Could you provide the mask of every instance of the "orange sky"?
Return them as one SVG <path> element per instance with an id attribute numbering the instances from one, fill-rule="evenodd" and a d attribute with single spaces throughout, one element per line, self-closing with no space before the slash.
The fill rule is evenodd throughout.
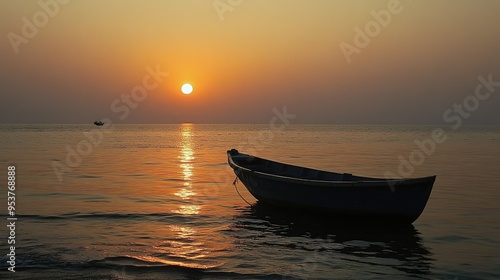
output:
<path id="1" fill-rule="evenodd" d="M 500 35 L 499 1 L 395 1 L 324 1 L 304 0 L 284 1 L 242 0 L 239 5 L 231 6 L 239 1 L 217 0 L 139 1 L 107 0 L 72 1 L 54 0 L 30 1 L 2 0 L 0 4 L 0 33 L 4 39 L 0 41 L 0 123 L 90 123 L 99 118 L 110 118 L 117 123 L 169 123 L 186 122 L 209 123 L 266 123 L 273 116 L 272 109 L 287 106 L 288 111 L 297 115 L 296 123 L 443 123 L 443 112 L 473 93 L 480 75 L 500 81 Z M 143 84 L 148 67 L 170 73 L 161 82 L 122 119 L 110 105 Z M 370 24 L 378 24 L 372 13 L 389 10 L 390 5 L 397 5 L 399 13 L 392 13 L 390 21 L 369 39 L 369 43 L 347 59 L 340 46 L 343 42 L 355 47 L 356 28 L 363 30 Z M 500 98 L 492 94 L 467 122 L 500 124 Z M 194 86 L 194 92 L 187 97 L 180 92 L 181 85 L 187 81 Z M 26 20 L 37 28 L 35 33 L 27 27 Z"/>

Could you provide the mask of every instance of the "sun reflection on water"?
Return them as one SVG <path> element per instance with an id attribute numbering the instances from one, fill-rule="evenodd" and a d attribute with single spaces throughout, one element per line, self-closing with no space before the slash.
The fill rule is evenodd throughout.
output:
<path id="1" fill-rule="evenodd" d="M 199 214 L 199 209 L 200 211 L 201 207 L 197 205 L 181 205 L 178 210 L 173 210 L 174 213 L 185 215 L 194 215 Z"/>
<path id="2" fill-rule="evenodd" d="M 186 188 L 183 188 L 175 193 L 175 195 L 183 199 L 183 200 L 190 199 L 190 197 L 195 195 L 196 193 L 190 189 Z M 188 186 L 185 184 L 186 187 L 190 187 Z"/>
<path id="3" fill-rule="evenodd" d="M 190 267 L 203 268 L 207 268 L 220 265 L 218 264 L 205 263 L 205 259 L 210 254 L 204 241 L 198 239 L 199 232 L 195 227 L 172 225 L 169 227 L 174 239 L 166 241 L 161 245 L 154 248 L 160 252 L 168 255 L 168 260 L 159 260 L 170 264 Z M 180 148 L 178 157 L 180 170 L 180 175 L 183 181 L 178 190 L 173 194 L 182 200 L 177 209 L 172 210 L 174 213 L 187 216 L 192 215 L 199 215 L 202 206 L 196 204 L 196 192 L 193 188 L 194 165 L 195 155 L 193 147 L 193 124 L 181 124 L 180 141 Z"/>
<path id="4" fill-rule="evenodd" d="M 181 124 L 181 130 L 180 155 L 178 156 L 180 163 L 179 167 L 181 168 L 182 178 L 184 181 L 182 188 L 176 192 L 174 194 L 182 199 L 187 202 L 188 202 L 197 194 L 193 189 L 191 181 L 194 174 L 193 171 L 193 161 L 195 158 L 194 154 L 192 137 L 193 133 L 193 124 Z M 202 207 L 198 205 L 189 204 L 179 205 L 179 209 L 173 210 L 174 213 L 185 215 L 194 215 L 199 214 L 199 211 Z"/>

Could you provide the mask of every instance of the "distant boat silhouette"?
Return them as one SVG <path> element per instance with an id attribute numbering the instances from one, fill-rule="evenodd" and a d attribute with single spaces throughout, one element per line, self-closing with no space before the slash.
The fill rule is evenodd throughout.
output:
<path id="1" fill-rule="evenodd" d="M 96 121 L 95 120 L 94 125 L 98 126 L 102 126 L 105 124 L 101 121 Z"/>

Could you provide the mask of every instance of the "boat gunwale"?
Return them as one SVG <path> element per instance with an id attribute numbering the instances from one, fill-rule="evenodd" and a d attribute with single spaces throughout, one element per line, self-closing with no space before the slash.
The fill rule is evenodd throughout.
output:
<path id="1" fill-rule="evenodd" d="M 292 182 L 296 184 L 304 184 L 324 186 L 325 185 L 340 187 L 363 187 L 382 186 L 384 187 L 398 185 L 396 186 L 413 185 L 419 183 L 426 183 L 435 180 L 436 176 L 435 175 L 431 176 L 415 178 L 403 178 L 395 179 L 373 178 L 377 180 L 362 180 L 342 181 L 326 180 L 310 179 L 286 176 L 254 170 L 237 164 L 233 159 L 233 155 L 229 151 L 227 152 L 230 166 L 233 167 L 233 166 L 245 171 L 255 174 L 260 175 L 260 177 L 271 177 L 279 181 Z M 293 165 L 277 162 L 279 164 L 308 169 L 331 173 L 337 173 L 335 172 L 326 171 Z M 244 158 L 249 157 L 256 158 L 270 162 L 275 162 L 247 154 L 237 153 Z"/>

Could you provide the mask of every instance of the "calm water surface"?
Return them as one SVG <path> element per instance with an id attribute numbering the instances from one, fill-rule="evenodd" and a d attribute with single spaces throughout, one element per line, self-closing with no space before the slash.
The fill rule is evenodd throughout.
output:
<path id="1" fill-rule="evenodd" d="M 16 273 L 7 272 L 6 187 L 0 192 L 1 214 L 1 279 L 323 279 L 500 279 L 500 166 L 500 127 L 489 126 L 463 127 L 456 131 L 445 130 L 447 140 L 423 158 L 414 157 L 414 170 L 398 170 L 402 158 L 408 159 L 417 148 L 415 139 L 430 139 L 434 126 L 357 126 L 289 125 L 284 131 L 271 131 L 267 125 L 114 125 L 114 130 L 86 125 L 0 125 L 0 178 L 6 183 L 7 166 L 14 164 L 17 169 L 16 210 L 18 217 L 16 225 Z M 252 208 L 241 199 L 232 185 L 235 175 L 226 163 L 226 150 L 231 148 L 293 164 L 335 171 L 382 177 L 388 171 L 395 174 L 417 176 L 438 175 L 432 195 L 423 214 L 412 226 L 396 228 L 338 224 L 331 220 L 286 213 L 257 204 Z M 236 187 L 252 205 L 255 201 L 240 182 Z"/>

